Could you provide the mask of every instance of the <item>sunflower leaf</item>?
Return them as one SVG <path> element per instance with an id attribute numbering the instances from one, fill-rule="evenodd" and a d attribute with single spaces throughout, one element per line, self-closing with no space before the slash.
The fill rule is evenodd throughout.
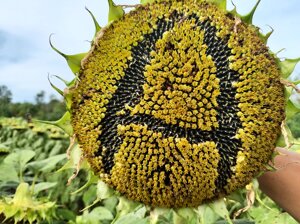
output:
<path id="1" fill-rule="evenodd" d="M 292 101 L 290 100 L 288 100 L 286 104 L 286 118 L 287 120 L 291 119 L 294 115 L 300 112 L 300 109 L 296 107 Z"/>
<path id="2" fill-rule="evenodd" d="M 112 220 L 114 218 L 113 215 L 107 208 L 103 207 L 97 207 L 93 209 L 88 215 L 90 220 Z"/>
<path id="3" fill-rule="evenodd" d="M 217 214 L 226 220 L 227 220 L 227 222 L 232 224 L 232 222 L 230 218 L 229 212 L 226 207 L 226 205 L 224 199 L 221 199 L 219 200 L 209 204 L 209 208 L 210 206 L 212 210 Z"/>
<path id="4" fill-rule="evenodd" d="M 0 166 L 0 182 L 9 182 L 7 181 L 19 182 L 18 172 L 17 171 L 15 167 L 11 164 L 1 163 Z"/>
<path id="5" fill-rule="evenodd" d="M 288 78 L 293 72 L 295 68 L 295 67 L 300 60 L 300 56 L 299 58 L 291 59 L 286 59 L 282 61 L 280 61 L 278 62 L 281 69 L 282 77 L 283 78 Z"/>
<path id="6" fill-rule="evenodd" d="M 80 192 L 88 187 L 93 184 L 97 183 L 98 179 L 98 177 L 94 175 L 95 174 L 91 171 L 89 171 L 88 177 L 88 181 L 81 187 L 75 191 L 70 194 L 76 194 Z"/>
<path id="7" fill-rule="evenodd" d="M 30 163 L 27 164 L 27 166 L 38 172 L 49 172 L 54 169 L 59 162 L 63 161 L 66 157 L 66 155 L 64 154 L 58 154 L 60 155 L 55 155 L 51 157 L 47 158 L 43 160 L 34 161 Z"/>
<path id="8" fill-rule="evenodd" d="M 33 159 L 36 154 L 35 152 L 31 150 L 25 150 L 27 149 L 13 153 L 9 154 L 4 160 L 5 165 L 6 164 L 10 164 L 13 165 L 16 169 L 17 170 L 24 170 L 26 164 L 32 159 Z"/>
<path id="9" fill-rule="evenodd" d="M 193 210 L 195 209 L 189 208 L 181 208 L 176 210 L 178 215 L 182 217 L 185 221 L 187 223 L 192 224 L 196 224 L 198 223 L 197 218 L 197 213 Z"/>
<path id="10" fill-rule="evenodd" d="M 206 223 L 211 224 L 216 223 L 216 222 L 219 218 L 219 216 L 206 204 L 199 206 L 196 211 L 199 217 L 200 217 L 201 223 Z"/>
<path id="11" fill-rule="evenodd" d="M 34 195 L 36 195 L 40 192 L 44 190 L 48 190 L 48 189 L 52 188 L 57 185 L 57 182 L 40 182 L 42 183 L 35 184 L 34 187 Z"/>
<path id="12" fill-rule="evenodd" d="M 113 197 L 114 192 L 107 184 L 100 180 L 99 179 L 97 186 L 97 197 L 98 199 L 103 200 L 111 197 L 112 195 Z"/>

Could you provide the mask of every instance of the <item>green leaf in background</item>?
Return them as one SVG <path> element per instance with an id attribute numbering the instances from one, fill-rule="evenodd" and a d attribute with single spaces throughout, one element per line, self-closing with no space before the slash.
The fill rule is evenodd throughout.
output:
<path id="1" fill-rule="evenodd" d="M 97 186 L 97 198 L 101 200 L 106 199 L 114 195 L 114 190 L 110 188 L 109 187 L 108 185 L 103 182 L 104 181 L 99 180 Z"/>
<path id="2" fill-rule="evenodd" d="M 285 211 L 283 214 L 282 212 L 276 220 L 275 220 L 274 224 L 295 224 L 299 223 L 288 214 Z"/>
<path id="3" fill-rule="evenodd" d="M 34 187 L 34 194 L 36 195 L 40 192 L 44 190 L 46 190 L 54 187 L 58 184 L 55 182 L 40 182 L 42 183 L 35 184 Z"/>
<path id="4" fill-rule="evenodd" d="M 220 216 L 215 213 L 212 209 L 211 207 L 206 204 L 199 206 L 196 210 L 197 213 L 201 220 L 200 224 L 215 224 L 215 223 L 219 218 Z"/>
<path id="5" fill-rule="evenodd" d="M 80 162 L 81 158 L 81 153 L 82 153 L 80 148 L 79 147 L 77 143 L 72 149 L 70 153 L 70 158 L 68 160 L 57 172 L 60 172 L 64 170 L 71 169 L 76 169 L 79 162 Z"/>
<path id="6" fill-rule="evenodd" d="M 82 216 L 78 216 L 77 215 L 75 224 L 98 224 L 107 223 L 111 223 L 111 221 L 114 217 L 110 211 L 104 207 L 95 207 L 90 213 L 86 210 Z M 69 222 L 73 224 L 75 222 Z"/>
<path id="7" fill-rule="evenodd" d="M 44 139 L 43 138 L 39 138 L 39 139 L 35 141 L 32 143 L 32 147 L 35 148 L 42 147 L 44 143 Z"/>
<path id="8" fill-rule="evenodd" d="M 151 224 L 153 223 L 158 224 L 170 224 L 168 223 L 177 224 L 183 224 L 188 223 L 188 221 L 184 219 L 184 218 L 180 216 L 172 209 L 162 209 L 164 210 L 160 210 L 161 214 L 157 216 L 159 217 L 158 218 L 156 222 L 153 222 L 151 218 Z"/>
<path id="9" fill-rule="evenodd" d="M 31 150 L 21 150 L 10 154 L 4 159 L 3 163 L 7 165 L 6 169 L 10 169 L 7 167 L 10 167 L 12 174 L 13 172 L 12 177 L 14 180 L 15 182 L 15 172 L 17 172 L 21 181 L 23 180 L 23 172 L 25 168 L 26 163 L 30 161 L 35 155 L 35 152 Z M 3 175 L 7 177 L 7 175 L 5 174 Z"/>
<path id="10" fill-rule="evenodd" d="M 254 219 L 255 220 L 260 220 L 261 223 L 265 223 L 267 222 L 271 223 L 275 223 L 274 222 L 278 214 L 278 211 L 276 210 L 267 210 L 266 208 L 262 207 L 254 207 L 250 209 L 248 213 L 249 213 L 250 217 Z"/>
<path id="11" fill-rule="evenodd" d="M 85 205 L 85 206 L 89 206 L 91 204 L 97 199 L 97 195 L 96 194 L 97 188 L 93 185 L 89 187 L 88 190 L 85 191 L 83 195 L 82 199 Z"/>
<path id="12" fill-rule="evenodd" d="M 74 212 L 69 210 L 70 209 L 62 208 L 57 208 L 56 212 L 56 216 L 57 216 L 59 220 L 68 220 L 70 222 L 75 221 L 76 218 L 76 214 Z M 62 221 L 60 221 L 56 224 L 63 224 L 66 222 Z"/>
<path id="13" fill-rule="evenodd" d="M 6 182 L 11 181 L 15 182 L 19 182 L 18 172 L 17 172 L 15 167 L 11 164 L 1 163 L 0 166 L 0 181 Z"/>
<path id="14" fill-rule="evenodd" d="M 116 211 L 116 207 L 119 201 L 117 196 L 113 196 L 109 198 L 103 200 L 103 203 L 104 207 L 111 211 L 111 214 L 112 212 L 115 216 Z"/>
<path id="15" fill-rule="evenodd" d="M 72 193 L 72 194 L 76 194 L 82 191 L 92 185 L 97 183 L 98 181 L 98 177 L 94 175 L 95 174 L 91 171 L 89 171 L 88 174 L 87 182 L 81 187 L 75 191 L 73 192 Z M 96 192 L 97 190 L 98 189 L 94 186 L 93 186 L 95 190 Z"/>
<path id="16" fill-rule="evenodd" d="M 188 221 L 186 220 L 180 216 L 172 209 L 172 212 L 168 213 L 172 216 L 169 217 L 172 217 L 171 220 L 172 223 L 177 224 L 184 224 Z"/>
<path id="17" fill-rule="evenodd" d="M 137 202 L 129 200 L 126 198 L 122 196 L 119 199 L 119 205 L 118 203 L 116 210 L 117 208 L 117 213 L 116 217 L 117 219 L 122 216 L 131 212 L 134 212 L 135 210 L 140 208 L 141 204 Z"/>
<path id="18" fill-rule="evenodd" d="M 297 108 L 291 100 L 288 100 L 287 104 L 286 102 L 286 119 L 288 120 L 292 118 L 298 113 L 300 112 L 300 108 Z"/>
<path id="19" fill-rule="evenodd" d="M 162 216 L 170 210 L 171 209 L 156 207 L 158 208 L 153 208 L 150 212 L 150 216 L 151 224 L 160 224 L 164 223 L 161 219 Z"/>
<path id="20" fill-rule="evenodd" d="M 49 152 L 48 157 L 54 156 L 55 155 L 60 154 L 61 151 L 65 151 L 65 146 L 61 143 L 63 142 L 58 141 L 50 140 L 47 142 L 52 143 L 53 141 L 54 145 L 50 145 L 48 150 L 46 151 Z"/>
<path id="21" fill-rule="evenodd" d="M 103 207 L 96 207 L 89 213 L 87 213 L 87 212 L 82 215 L 82 219 L 84 222 L 85 223 L 90 223 L 92 224 L 101 223 L 101 221 L 106 220 L 112 220 L 114 217 L 109 210 Z"/>
<path id="22" fill-rule="evenodd" d="M 181 217 L 184 218 L 185 222 L 189 223 L 190 224 L 198 224 L 197 215 L 197 214 L 194 210 L 193 208 L 181 208 L 176 210 L 177 214 Z"/>
<path id="23" fill-rule="evenodd" d="M 114 217 L 110 211 L 104 207 L 96 207 L 95 210 L 94 208 L 90 214 L 90 216 L 92 216 L 94 220 L 112 220 Z"/>
<path id="24" fill-rule="evenodd" d="M 46 159 L 32 162 L 27 164 L 28 167 L 33 169 L 37 171 L 44 172 L 49 172 L 55 168 L 57 164 L 66 158 L 66 154 L 59 154 Z"/>
<path id="25" fill-rule="evenodd" d="M 131 213 L 127 214 L 123 216 L 122 216 L 114 222 L 111 224 L 149 224 L 149 220 L 146 218 L 142 218 L 138 217 Z"/>
<path id="26" fill-rule="evenodd" d="M 23 170 L 26 163 L 30 161 L 35 155 L 35 152 L 31 150 L 20 150 L 20 151 L 13 153 L 9 154 L 4 160 L 4 163 L 8 164 L 12 164 L 16 167 L 18 167 L 18 169 L 22 169 Z"/>
<path id="27" fill-rule="evenodd" d="M 235 224 L 255 224 L 255 222 L 253 221 L 248 220 L 244 219 L 238 219 L 236 220 L 232 220 L 232 223 Z M 225 220 L 223 220 L 215 222 L 215 224 L 227 224 L 229 223 Z"/>
<path id="28" fill-rule="evenodd" d="M 140 206 L 136 208 L 134 212 L 133 212 L 136 217 L 140 217 L 141 218 L 145 217 L 146 213 L 147 213 L 147 209 L 145 205 L 141 204 L 140 205 Z"/>
<path id="29" fill-rule="evenodd" d="M 219 199 L 221 200 L 215 201 L 214 202 L 209 204 L 209 205 L 213 211 L 226 220 L 231 224 L 232 222 L 230 218 L 229 211 L 227 209 L 224 199 Z"/>
<path id="30" fill-rule="evenodd" d="M 279 65 L 280 65 L 281 71 L 283 75 L 281 76 L 284 78 L 288 78 L 293 72 L 296 66 L 300 60 L 300 58 L 296 58 L 294 59 L 286 59 L 282 61 L 278 61 Z"/>
<path id="31" fill-rule="evenodd" d="M 0 153 L 9 153 L 10 151 L 9 147 L 8 147 L 4 144 L 0 143 Z"/>
<path id="32" fill-rule="evenodd" d="M 116 208 L 117 213 L 113 222 L 111 223 L 116 224 L 137 223 L 142 224 L 149 223 L 149 217 L 145 218 L 147 211 L 147 210 L 146 206 L 140 203 L 129 200 L 123 196 L 119 198 L 119 203 Z"/>

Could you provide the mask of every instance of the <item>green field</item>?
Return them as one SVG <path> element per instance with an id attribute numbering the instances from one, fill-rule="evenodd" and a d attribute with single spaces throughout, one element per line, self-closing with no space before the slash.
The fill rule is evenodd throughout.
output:
<path id="1" fill-rule="evenodd" d="M 207 224 L 220 223 L 298 223 L 267 197 L 259 191 L 256 180 L 247 189 L 243 189 L 216 203 L 204 205 L 191 209 L 187 208 L 177 209 L 151 208 L 142 204 L 130 201 L 110 189 L 90 172 L 87 165 L 84 161 L 77 176 L 67 187 L 68 180 L 74 173 L 80 159 L 80 150 L 77 146 L 73 147 L 69 160 L 66 153 L 69 143 L 68 137 L 59 129 L 50 125 L 38 123 L 28 123 L 24 120 L 17 118 L 1 118 L 0 123 L 0 219 L 3 223 L 75 223 L 79 224 L 114 223 L 126 224 L 131 223 L 157 223 L 161 224 L 176 223 L 203 223 Z M 247 207 L 250 207 L 238 215 L 239 210 Z M 250 202 L 255 198 L 254 204 Z M 232 219 L 237 215 L 236 219 Z"/>

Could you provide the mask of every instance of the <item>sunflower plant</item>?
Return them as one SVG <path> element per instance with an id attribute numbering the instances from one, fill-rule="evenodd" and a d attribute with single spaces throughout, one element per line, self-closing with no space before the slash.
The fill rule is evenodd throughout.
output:
<path id="1" fill-rule="evenodd" d="M 300 82 L 291 80 L 291 75 L 299 59 L 281 59 L 267 47 L 267 42 L 272 32 L 265 34 L 261 33 L 260 29 L 251 23 L 259 1 L 247 15 L 240 15 L 235 8 L 231 11 L 226 11 L 226 0 L 142 0 L 138 5 L 116 5 L 112 0 L 108 0 L 109 5 L 108 24 L 102 28 L 90 11 L 96 30 L 89 52 L 75 55 L 66 55 L 54 47 L 50 41 L 52 48 L 64 57 L 75 76 L 72 81 L 66 83 L 66 90 L 61 90 L 51 84 L 65 98 L 67 110 L 66 114 L 57 122 L 49 122 L 64 129 L 69 134 L 72 143 L 68 151 L 75 149 L 79 154 L 66 165 L 76 169 L 74 178 L 79 170 L 80 164 L 92 171 L 93 180 L 99 179 L 99 195 L 107 195 L 98 200 L 106 200 L 110 197 L 117 198 L 115 224 L 120 219 L 141 219 L 141 223 L 163 223 L 164 218 L 175 223 L 196 223 L 200 220 L 207 220 L 210 214 L 216 214 L 229 222 L 233 219 L 232 211 L 236 210 L 236 216 L 249 209 L 253 203 L 257 186 L 254 179 L 268 168 L 268 162 L 275 156 L 274 151 L 276 146 L 289 147 L 297 143 L 285 122 L 300 111 L 300 104 L 292 100 L 291 96 L 300 92 L 296 85 Z M 246 207 L 239 209 L 231 207 L 233 201 L 242 200 L 238 195 L 243 195 L 247 202 Z M 125 14 L 124 7 L 132 7 L 130 11 Z M 212 223 L 218 220 L 213 218 Z"/>

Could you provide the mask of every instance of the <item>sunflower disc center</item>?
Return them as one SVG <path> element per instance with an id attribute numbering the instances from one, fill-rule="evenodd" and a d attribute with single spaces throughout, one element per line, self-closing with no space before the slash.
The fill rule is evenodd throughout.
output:
<path id="1" fill-rule="evenodd" d="M 174 138 L 184 138 L 191 144 L 214 142 L 220 155 L 218 166 L 218 173 L 223 173 L 215 179 L 215 184 L 219 190 L 223 189 L 232 174 L 231 168 L 235 165 L 236 157 L 238 150 L 241 146 L 241 142 L 234 138 L 241 123 L 237 115 L 238 109 L 238 103 L 235 98 L 236 90 L 231 83 L 238 81 L 239 76 L 237 72 L 229 69 L 229 58 L 231 51 L 226 42 L 216 36 L 216 28 L 210 25 L 210 21 L 201 22 L 195 14 L 187 18 L 174 12 L 170 18 L 158 20 L 157 25 L 153 32 L 144 36 L 137 46 L 132 46 L 132 59 L 128 63 L 128 68 L 124 70 L 125 76 L 118 82 L 118 88 L 108 103 L 105 118 L 101 120 L 102 133 L 98 139 L 102 144 L 97 155 L 102 153 L 103 147 L 107 150 L 102 159 L 106 173 L 110 173 L 115 164 L 114 157 L 126 140 L 132 143 L 145 142 L 146 136 L 135 137 L 126 135 L 122 130 L 133 131 L 135 126 L 144 127 L 148 130 L 157 133 L 161 139 Z M 170 175 L 167 164 L 172 166 L 173 162 L 169 161 L 163 166 L 151 171 L 148 177 L 153 177 L 154 171 L 166 173 L 165 184 L 170 184 Z M 158 140 L 153 142 L 159 148 Z M 139 152 L 147 156 L 148 152 Z M 139 132 L 143 132 L 140 127 Z"/>

